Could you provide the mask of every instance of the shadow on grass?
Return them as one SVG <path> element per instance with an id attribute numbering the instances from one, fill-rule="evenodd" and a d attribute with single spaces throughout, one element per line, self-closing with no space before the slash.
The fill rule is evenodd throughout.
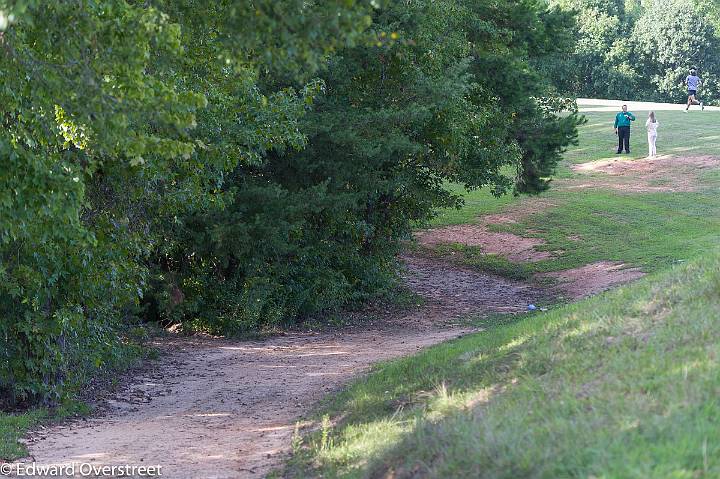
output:
<path id="1" fill-rule="evenodd" d="M 543 315 L 525 315 L 497 324 L 488 323 L 486 331 L 423 351 L 419 355 L 377 367 L 373 374 L 351 386 L 326 407 L 325 413 L 342 420 L 321 441 L 317 436 L 309 441 L 307 449 L 296 457 L 295 475 L 320 474 L 326 477 L 480 477 L 507 478 L 532 477 L 716 477 L 720 471 L 720 402 L 716 393 L 720 384 L 720 257 L 716 251 L 711 256 L 604 295 Z"/>

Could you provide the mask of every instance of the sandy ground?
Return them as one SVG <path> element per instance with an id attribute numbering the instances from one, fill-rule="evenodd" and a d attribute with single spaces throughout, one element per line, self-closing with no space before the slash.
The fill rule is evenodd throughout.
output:
<path id="1" fill-rule="evenodd" d="M 508 233 L 499 233 L 488 231 L 487 223 L 443 227 L 416 233 L 416 239 L 420 245 L 432 248 L 445 243 L 454 243 L 480 247 L 483 253 L 500 255 L 513 262 L 532 262 L 552 258 L 552 252 L 535 250 L 536 246 L 543 245 L 543 241 L 537 238 L 527 238 Z M 613 287 L 638 279 L 645 275 L 641 270 L 621 263 L 606 261 L 601 261 L 576 268 L 546 273 L 539 273 L 534 275 L 535 280 L 550 279 L 554 280 L 554 285 L 547 287 L 549 292 L 557 299 L 578 300 L 607 290 Z M 521 212 L 493 215 L 497 222 L 518 222 L 521 218 Z M 569 238 L 574 241 L 582 241 L 579 236 Z M 482 217 L 483 221 L 487 220 L 490 216 Z M 527 214 L 533 214 L 528 209 Z"/>
<path id="2" fill-rule="evenodd" d="M 539 274 L 535 277 L 542 278 L 554 278 L 558 283 L 554 289 L 568 299 L 577 300 L 608 290 L 613 287 L 641 278 L 645 273 L 637 268 L 630 267 L 622 263 L 606 261 L 601 261 L 575 268 L 561 271 Z"/>
<path id="3" fill-rule="evenodd" d="M 445 243 L 458 243 L 463 245 L 480 247 L 482 252 L 486 254 L 494 254 L 502 256 L 513 262 L 533 262 L 551 258 L 551 253 L 547 251 L 539 251 L 535 248 L 545 243 L 541 239 L 535 238 L 518 236 L 510 233 L 489 231 L 486 224 L 465 224 L 433 229 L 416 233 L 415 237 L 420 245 L 427 246 L 434 246 Z"/>
<path id="4" fill-rule="evenodd" d="M 720 169 L 720 158 L 709 156 L 690 156 L 680 157 L 664 155 L 653 158 L 635 159 L 617 158 L 600 160 L 579 164 L 572 166 L 573 171 L 588 175 L 587 182 L 581 179 L 563 182 L 562 187 L 566 189 L 586 188 L 603 189 L 611 189 L 630 192 L 672 192 L 695 191 L 703 188 L 702 175 L 710 171 Z"/>
<path id="5" fill-rule="evenodd" d="M 460 325 L 458 319 L 470 313 L 522 311 L 544 293 L 524 284 L 447 265 L 437 260 L 407 257 L 407 285 L 424 298 L 423 306 L 413 311 L 398 314 L 384 322 L 369 324 L 365 329 L 313 334 L 294 334 L 263 341 L 233 341 L 213 339 L 171 337 L 156 344 L 168 352 L 154 367 L 106 405 L 102 415 L 56 427 L 31 435 L 29 447 L 32 459 L 42 464 L 161 465 L 163 476 L 173 478 L 229 478 L 262 477 L 281 465 L 290 444 L 295 425 L 326 394 L 368 370 L 368 366 L 377 361 L 412 353 L 423 347 L 462 335 L 472 330 Z"/>

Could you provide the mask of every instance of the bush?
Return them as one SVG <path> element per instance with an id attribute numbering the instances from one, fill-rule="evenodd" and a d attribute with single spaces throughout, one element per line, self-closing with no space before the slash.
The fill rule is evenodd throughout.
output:
<path id="1" fill-rule="evenodd" d="M 435 207 L 460 203 L 441 187 L 447 180 L 503 192 L 534 192 L 545 189 L 562 149 L 575 138 L 576 115 L 558 116 L 565 108 L 532 64 L 567 44 L 560 16 L 531 2 L 450 0 L 414 2 L 255 0 L 252 9 L 225 2 L 131 2 L 111 0 L 68 6 L 67 2 L 26 0 L 1 3 L 0 156 L 7 166 L 0 174 L 0 393 L 4 403 L 55 402 L 95 369 L 106 367 L 123 354 L 122 329 L 137 314 L 216 333 L 239 333 L 276 327 L 386 291 L 393 285 L 399 239 L 409 236 L 412 224 L 429 219 Z M 513 178 L 500 174 L 507 165 L 518 172 Z M 512 77 L 514 92 L 505 86 Z"/>
<path id="2" fill-rule="evenodd" d="M 412 225 L 428 220 L 436 208 L 458 205 L 459 199 L 443 190 L 445 181 L 463 182 L 471 187 L 489 186 L 499 194 L 509 191 L 534 192 L 544 190 L 564 147 L 574 140 L 578 117 L 572 114 L 562 118 L 557 113 L 572 108 L 556 97 L 530 65 L 531 60 L 566 47 L 566 36 L 554 14 L 527 4 L 451 1 L 393 4 L 375 10 L 371 30 L 374 41 L 340 49 L 318 72 L 320 89 L 305 97 L 306 114 L 299 117 L 297 127 L 302 139 L 301 147 L 274 147 L 257 162 L 240 162 L 222 182 L 219 206 L 182 216 L 167 236 L 173 239 L 153 263 L 158 286 L 154 297 L 162 320 L 180 323 L 187 328 L 223 333 L 272 328 L 379 294 L 393 286 L 399 240 L 409 237 Z M 277 77 L 271 73 L 259 84 L 259 91 L 277 89 Z M 228 120 L 213 102 L 205 115 Z M 518 172 L 516 177 L 507 177 L 500 172 L 508 165 Z M 183 302 L 173 301 L 170 292 L 178 288 Z M 509 90 L 501 79 L 513 78 L 513 88 Z"/>

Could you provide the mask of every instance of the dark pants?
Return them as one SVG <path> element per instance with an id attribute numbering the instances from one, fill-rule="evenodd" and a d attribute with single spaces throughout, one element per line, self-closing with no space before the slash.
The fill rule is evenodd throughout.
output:
<path id="1" fill-rule="evenodd" d="M 627 154 L 630 152 L 629 140 L 630 138 L 630 126 L 622 126 L 618 128 L 618 148 L 617 152 L 620 153 L 624 148 Z"/>

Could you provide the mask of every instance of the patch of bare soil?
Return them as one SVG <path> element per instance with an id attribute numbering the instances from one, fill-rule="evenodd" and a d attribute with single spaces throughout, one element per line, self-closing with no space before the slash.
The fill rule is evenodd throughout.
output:
<path id="1" fill-rule="evenodd" d="M 626 264 L 606 261 L 602 261 L 563 271 L 537 274 L 537 278 L 552 278 L 559 281 L 557 288 L 558 292 L 562 293 L 572 300 L 576 300 L 597 294 L 618 285 L 638 279 L 645 274 L 637 268 L 627 268 Z"/>
<path id="2" fill-rule="evenodd" d="M 504 210 L 499 213 L 484 215 L 482 218 L 486 224 L 505 224 L 509 223 L 513 224 L 519 222 L 525 218 L 534 214 L 539 213 L 558 205 L 545 198 L 539 197 L 533 197 L 519 202 Z"/>
<path id="3" fill-rule="evenodd" d="M 483 253 L 500 255 L 513 262 L 534 262 L 550 258 L 552 253 L 545 251 L 539 251 L 535 248 L 545 243 L 542 239 L 534 238 L 527 238 L 504 232 L 491 232 L 485 224 L 465 224 L 431 229 L 416 233 L 415 237 L 422 246 L 435 246 L 441 244 L 457 243 L 469 246 L 479 246 Z"/>
<path id="4" fill-rule="evenodd" d="M 562 184 L 565 189 L 591 188 L 609 188 L 622 191 L 637 192 L 677 192 L 696 191 L 701 183 L 700 178 L 704 171 L 720 168 L 720 158 L 708 156 L 678 157 L 674 156 L 659 156 L 652 159 L 630 159 L 622 158 L 602 160 L 575 165 L 571 168 L 576 172 L 590 174 L 599 173 L 603 175 L 594 175 L 592 180 L 586 181 L 571 180 Z"/>
<path id="5" fill-rule="evenodd" d="M 326 394 L 366 371 L 373 362 L 413 353 L 419 349 L 473 331 L 456 325 L 457 319 L 471 313 L 520 311 L 543 295 L 542 291 L 521 283 L 451 266 L 434 259 L 407 257 L 406 281 L 409 287 L 425 299 L 424 307 L 399 314 L 386 323 L 372 324 L 363 330 L 344 330 L 322 333 L 291 334 L 262 341 L 234 341 L 221 339 L 172 337 L 158 340 L 156 345 L 168 352 L 121 394 L 106 402 L 104 414 L 52 428 L 33 435 L 29 447 L 33 459 L 41 464 L 161 465 L 164 478 L 229 478 L 262 477 L 281 464 L 288 450 L 295 425 Z"/>
<path id="6" fill-rule="evenodd" d="M 497 276 L 478 272 L 469 268 L 463 268 L 430 258 L 406 257 L 405 261 L 407 268 L 405 279 L 409 287 L 425 299 L 425 310 L 421 316 L 425 318 L 430 317 L 435 324 L 445 318 L 458 318 L 479 312 L 513 312 L 524 311 L 529 304 L 537 303 L 549 297 L 547 292 L 522 282 L 511 280 Z"/>

